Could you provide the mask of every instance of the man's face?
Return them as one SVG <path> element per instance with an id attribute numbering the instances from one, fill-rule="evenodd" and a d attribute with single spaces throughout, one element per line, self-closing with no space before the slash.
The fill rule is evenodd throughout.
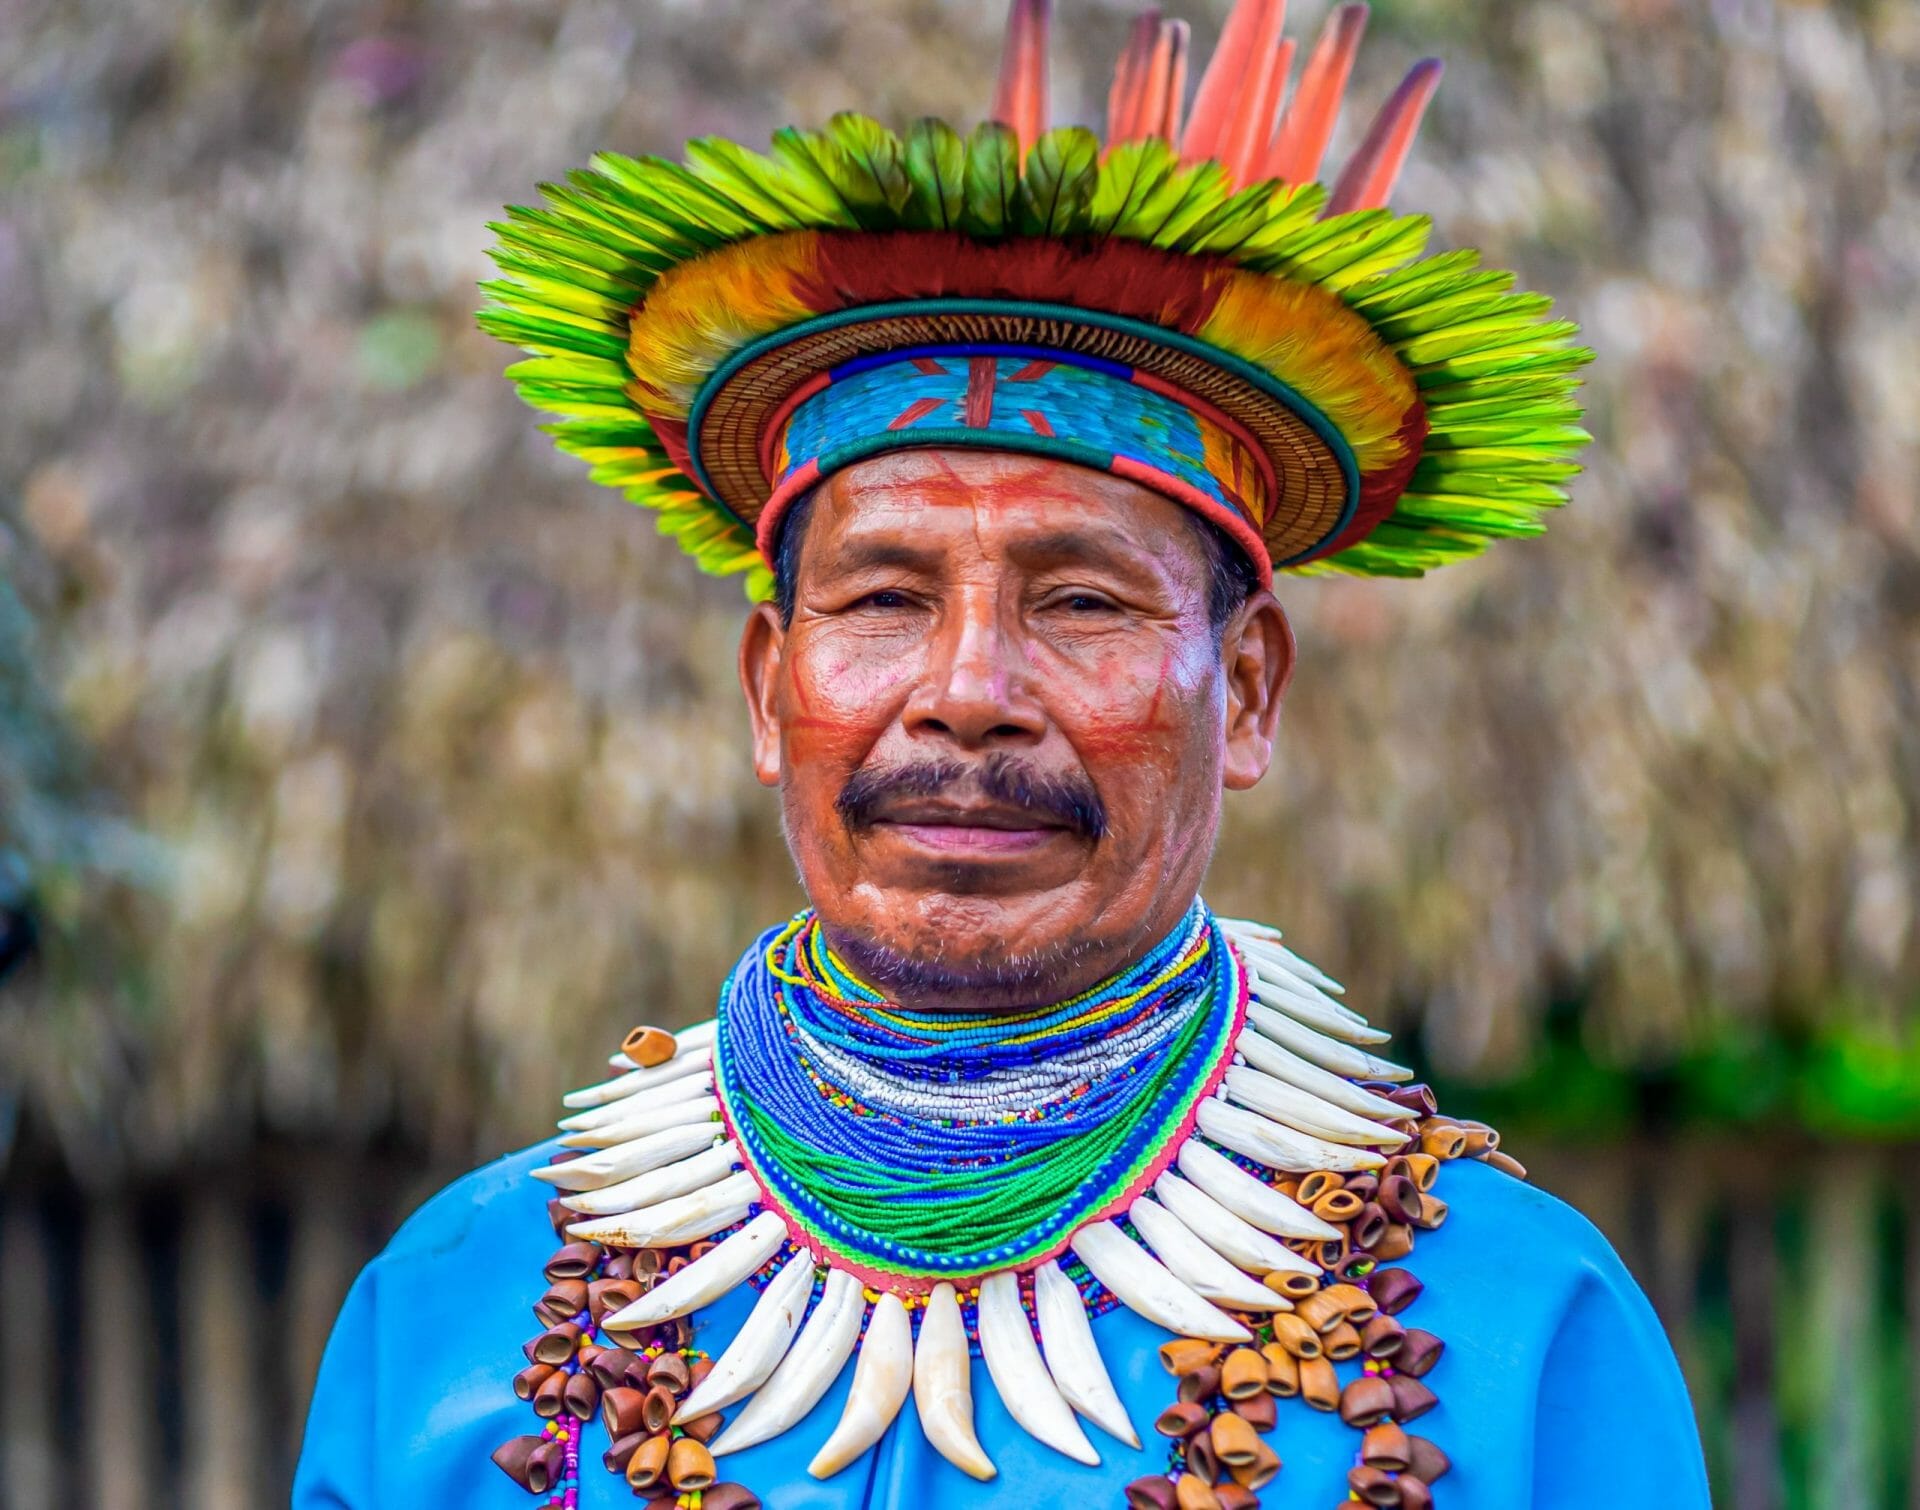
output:
<path id="1" fill-rule="evenodd" d="M 1218 633 L 1209 620 L 1209 554 L 1181 507 L 1136 483 L 1058 461 L 971 450 L 911 450 L 879 456 L 836 473 L 816 492 L 799 559 L 790 626 L 765 607 L 751 618 L 740 651 L 760 780 L 780 786 L 787 840 L 830 940 L 875 987 L 917 1005 L 1014 1006 L 1064 999 L 1118 969 L 1176 926 L 1198 890 L 1216 835 L 1223 786 L 1248 787 L 1264 773 L 1293 645 L 1277 603 L 1260 592 Z"/>

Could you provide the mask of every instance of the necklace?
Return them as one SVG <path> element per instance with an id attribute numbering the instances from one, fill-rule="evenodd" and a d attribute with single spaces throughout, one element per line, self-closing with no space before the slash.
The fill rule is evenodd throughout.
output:
<path id="1" fill-rule="evenodd" d="M 833 959 L 812 915 L 806 913 L 750 951 L 722 996 L 714 1071 L 727 1124 L 766 1197 L 812 1245 L 868 1282 L 925 1293 L 942 1276 L 972 1277 L 1057 1256 L 1078 1226 L 1119 1210 L 1165 1166 L 1203 1097 L 1218 1085 L 1245 1007 L 1244 979 L 1212 920 L 1197 907 L 1175 932 L 1129 969 L 1055 1008 L 990 1016 L 917 1012 L 890 1005 Z"/>
<path id="2" fill-rule="evenodd" d="M 678 1033 L 636 1028 L 613 1058 L 614 1078 L 568 1096 L 560 1157 L 534 1174 L 563 1193 L 548 1208 L 565 1244 L 547 1270 L 584 1276 L 578 1297 L 559 1280 L 536 1308 L 548 1330 L 528 1345 L 527 1396 L 549 1416 L 546 1436 L 515 1438 L 495 1458 L 520 1483 L 568 1504 L 582 1423 L 598 1406 L 613 1439 L 605 1461 L 658 1503 L 745 1510 L 759 1502 L 744 1486 L 716 1482 L 715 1459 L 775 1437 L 804 1417 L 858 1352 L 847 1406 L 809 1470 L 823 1478 L 852 1463 L 886 1432 L 911 1389 L 929 1442 L 965 1472 L 987 1479 L 996 1471 L 973 1431 L 969 1357 L 976 1347 L 1011 1417 L 1038 1440 L 1085 1464 L 1100 1461 L 1081 1420 L 1135 1447 L 1140 1440 L 1101 1360 L 1088 1316 L 1117 1302 L 1176 1334 L 1160 1353 L 1180 1396 L 1152 1425 L 1169 1443 L 1168 1469 L 1127 1486 L 1135 1510 L 1249 1510 L 1280 1463 L 1257 1434 L 1273 1424 L 1273 1400 L 1296 1395 L 1364 1432 L 1348 1485 L 1361 1500 L 1422 1510 L 1446 1455 L 1403 1429 L 1436 1402 L 1421 1380 L 1440 1355 L 1440 1340 L 1395 1319 L 1421 1288 L 1395 1261 L 1447 1214 L 1432 1188 L 1442 1160 L 1474 1155 L 1522 1175 L 1489 1128 L 1438 1117 L 1430 1091 L 1371 1050 L 1387 1038 L 1339 1000 L 1340 988 L 1259 924 L 1215 918 L 1199 903 L 1182 926 L 1122 974 L 1055 1008 L 995 1016 L 917 1013 L 886 1002 L 836 960 L 809 913 L 761 937 L 732 973 L 716 1020 Z M 749 1282 L 760 1297 L 726 1351 L 711 1360 L 688 1349 L 687 1316 Z"/>

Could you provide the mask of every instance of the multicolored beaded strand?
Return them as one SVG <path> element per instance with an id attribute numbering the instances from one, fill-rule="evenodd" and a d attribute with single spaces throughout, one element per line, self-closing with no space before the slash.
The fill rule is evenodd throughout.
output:
<path id="1" fill-rule="evenodd" d="M 1180 1131 L 1224 1071 L 1244 1012 L 1245 982 L 1237 960 L 1203 906 L 1139 963 L 1085 994 L 1043 1011 L 989 1015 L 914 1012 L 887 1003 L 832 957 L 811 914 L 803 914 L 749 955 L 723 994 L 714 1056 L 718 1091 L 745 1162 L 794 1226 L 861 1272 L 920 1279 L 969 1277 L 1036 1262 L 1137 1185 L 1156 1157 L 1177 1152 Z"/>

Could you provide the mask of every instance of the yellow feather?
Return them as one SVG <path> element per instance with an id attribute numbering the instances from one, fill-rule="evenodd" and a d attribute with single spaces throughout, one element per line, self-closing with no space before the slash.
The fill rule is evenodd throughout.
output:
<path id="1" fill-rule="evenodd" d="M 752 238 L 711 252 L 662 274 L 632 318 L 627 358 L 635 379 L 630 390 L 649 414 L 684 420 L 703 381 L 732 353 L 760 337 L 809 318 L 817 312 L 802 296 L 802 291 L 817 282 L 817 238 L 814 232 L 800 231 Z"/>
<path id="2" fill-rule="evenodd" d="M 1402 460 L 1406 451 L 1399 427 L 1417 395 L 1413 377 L 1366 322 L 1331 290 L 1237 269 L 1224 275 L 1219 299 L 1197 336 L 1273 374 L 1321 410 L 1348 440 L 1363 475 Z"/>

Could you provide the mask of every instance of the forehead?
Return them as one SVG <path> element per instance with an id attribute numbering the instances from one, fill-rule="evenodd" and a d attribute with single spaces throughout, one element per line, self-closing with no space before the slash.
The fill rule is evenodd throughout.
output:
<path id="1" fill-rule="evenodd" d="M 1015 554 L 1044 547 L 1055 551 L 1167 560 L 1177 568 L 1202 560 L 1202 548 L 1181 506 L 1137 482 L 1051 458 L 967 449 L 894 451 L 859 462 L 830 476 L 817 492 L 808 529 L 810 558 L 816 537 L 823 546 L 899 541 L 927 549 L 963 548 L 989 554 Z"/>

